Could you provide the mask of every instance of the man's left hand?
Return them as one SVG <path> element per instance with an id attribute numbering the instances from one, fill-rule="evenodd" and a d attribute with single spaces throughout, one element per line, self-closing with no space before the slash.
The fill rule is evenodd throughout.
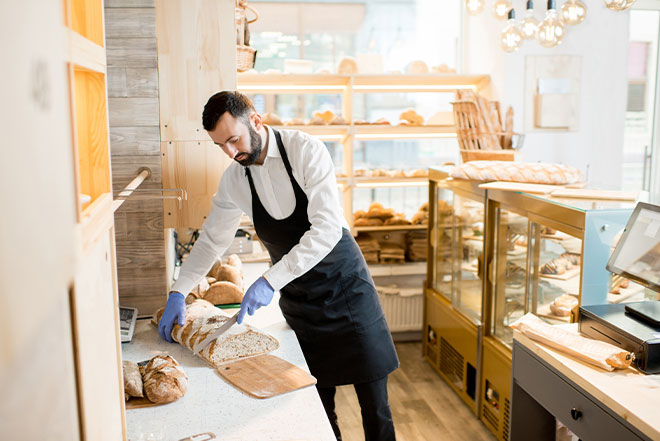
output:
<path id="1" fill-rule="evenodd" d="M 246 312 L 251 316 L 255 313 L 257 309 L 270 303 L 273 297 L 274 290 L 269 283 L 264 277 L 260 277 L 248 289 L 242 301 L 240 310 L 238 314 L 237 323 L 241 324 L 244 318 Z"/>

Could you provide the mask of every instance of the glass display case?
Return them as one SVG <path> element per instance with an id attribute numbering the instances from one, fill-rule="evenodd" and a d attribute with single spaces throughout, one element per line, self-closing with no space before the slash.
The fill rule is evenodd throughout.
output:
<path id="1" fill-rule="evenodd" d="M 515 192 L 488 190 L 488 213 L 493 239 L 487 246 L 493 249 L 489 263 L 488 291 L 492 292 L 491 318 L 488 328 L 488 333 L 507 346 L 511 347 L 512 333 L 508 326 L 527 312 L 531 312 L 552 323 L 570 322 L 577 305 L 624 301 L 638 294 L 643 295 L 643 289 L 625 288 L 625 292 L 613 293 L 611 276 L 605 267 L 616 239 L 623 230 L 634 206 L 634 202 L 559 199 Z"/>
<path id="2" fill-rule="evenodd" d="M 427 275 L 427 287 L 425 295 L 425 328 L 424 351 L 428 361 L 452 387 L 457 394 L 477 413 L 478 409 L 478 384 L 479 344 L 482 324 L 484 227 L 485 207 L 485 192 L 474 183 L 452 180 L 443 170 L 429 169 L 429 253 Z"/>
<path id="3" fill-rule="evenodd" d="M 499 440 L 508 440 L 511 364 L 511 350 L 513 334 L 509 325 L 529 311 L 551 323 L 575 322 L 578 305 L 632 300 L 638 295 L 643 296 L 643 287 L 635 288 L 631 285 L 614 293 L 615 287 L 611 275 L 606 269 L 607 260 L 634 207 L 634 202 L 578 199 L 571 200 L 511 191 L 487 189 L 485 263 L 486 273 L 484 313 L 484 334 L 481 349 L 482 356 L 480 389 L 481 399 L 480 418 Z"/>

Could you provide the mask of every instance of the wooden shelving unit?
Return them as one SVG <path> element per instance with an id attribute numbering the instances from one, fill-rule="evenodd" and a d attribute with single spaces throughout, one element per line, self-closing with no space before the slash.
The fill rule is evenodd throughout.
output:
<path id="1" fill-rule="evenodd" d="M 344 213 L 354 235 L 360 232 L 380 232 L 425 229 L 426 226 L 413 225 L 407 226 L 353 227 L 353 193 L 356 188 L 394 187 L 409 186 L 425 186 L 429 183 L 427 177 L 362 177 L 354 175 L 353 158 L 353 146 L 355 141 L 406 139 L 431 139 L 456 137 L 454 125 L 429 125 L 415 126 L 375 124 L 353 124 L 353 100 L 355 94 L 370 93 L 449 93 L 465 89 L 479 91 L 491 81 L 488 75 L 431 74 L 421 75 L 392 75 L 388 74 L 372 75 L 361 74 L 349 75 L 303 74 L 264 74 L 244 73 L 237 76 L 238 90 L 248 94 L 340 94 L 342 98 L 341 115 L 350 123 L 346 125 L 310 125 L 274 126 L 275 129 L 291 129 L 300 130 L 318 137 L 322 140 L 341 143 L 343 147 L 342 176 L 336 178 L 341 185 Z"/>
<path id="2" fill-rule="evenodd" d="M 104 39 L 103 0 L 65 0 L 65 14 L 64 25 L 68 43 L 66 60 L 68 73 L 73 142 L 74 173 L 78 248 L 70 296 L 81 434 L 81 439 L 108 440 L 126 439 L 119 326 L 114 219 L 110 159 L 107 99 L 106 59 Z"/>

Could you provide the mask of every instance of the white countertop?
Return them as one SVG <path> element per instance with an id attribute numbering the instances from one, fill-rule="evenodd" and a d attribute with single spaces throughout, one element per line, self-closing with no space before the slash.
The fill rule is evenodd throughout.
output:
<path id="1" fill-rule="evenodd" d="M 660 406 L 660 375 L 645 375 L 632 367 L 623 370 L 607 371 L 581 361 L 567 354 L 530 339 L 518 331 L 514 331 L 514 338 L 595 398 L 611 409 L 646 435 L 652 439 L 660 439 L 660 419 L 658 419 L 658 410 Z M 566 329 L 573 330 L 577 333 L 577 323 L 561 326 Z"/>
<path id="2" fill-rule="evenodd" d="M 335 441 L 334 435 L 315 387 L 313 386 L 268 399 L 256 399 L 238 390 L 228 383 L 202 359 L 194 356 L 189 350 L 175 343 L 171 344 L 162 340 L 149 320 L 138 320 L 133 340 L 122 345 L 123 358 L 137 362 L 149 359 L 158 353 L 167 352 L 179 362 L 189 378 L 189 387 L 185 396 L 170 404 L 145 408 L 131 409 L 126 411 L 127 434 L 130 441 L 143 441 L 152 440 L 175 441 L 201 433 L 213 432 L 218 440 L 302 440 Z M 285 321 L 278 306 L 279 297 L 277 292 L 269 307 L 262 308 L 252 317 L 246 316 L 246 322 L 277 338 L 280 343 L 279 349 L 271 353 L 309 372 L 303 355 L 295 334 Z M 251 282 L 254 278 L 246 276 L 246 287 Z"/>

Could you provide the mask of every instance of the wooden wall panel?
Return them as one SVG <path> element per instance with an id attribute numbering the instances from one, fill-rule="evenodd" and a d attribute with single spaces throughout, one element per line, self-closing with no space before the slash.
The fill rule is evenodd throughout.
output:
<path id="1" fill-rule="evenodd" d="M 188 199 L 181 210 L 174 200 L 163 200 L 164 216 L 164 226 L 169 227 L 176 227 L 185 226 L 195 228 L 200 228 L 211 208 L 211 198 L 216 192 L 223 171 L 230 165 L 232 160 L 227 157 L 218 146 L 211 141 L 191 141 L 185 142 L 170 141 L 161 143 L 162 154 L 163 188 L 185 188 L 188 192 Z"/>
<path id="2" fill-rule="evenodd" d="M 188 194 L 188 199 L 180 209 L 174 201 L 164 201 L 164 226 L 169 227 L 187 227 L 200 228 L 210 209 L 210 200 L 216 189 L 226 159 L 219 149 L 212 144 L 201 122 L 203 108 L 210 96 L 222 90 L 236 90 L 236 59 L 234 14 L 235 0 L 156 0 L 156 15 L 158 46 L 159 95 L 163 169 L 163 186 L 169 188 L 184 188 Z M 204 148 L 198 148 L 196 141 Z"/>
<path id="3" fill-rule="evenodd" d="M 134 155 L 149 156 L 160 156 L 160 135 L 158 126 L 140 127 L 114 127 L 110 126 L 110 140 L 112 148 L 112 154 L 113 158 L 117 156 L 130 156 Z"/>
<path id="4" fill-rule="evenodd" d="M 151 189 L 155 191 L 148 194 L 137 192 L 120 207 L 115 214 L 118 286 L 121 305 L 137 307 L 140 315 L 149 315 L 166 300 L 169 276 L 166 270 L 166 266 L 162 200 L 158 198 L 162 187 L 158 95 L 155 6 L 154 0 L 105 0 L 105 6 L 108 64 L 108 82 L 110 134 L 113 180 L 113 191 L 118 192 L 135 177 L 141 167 L 148 167 L 153 174 L 140 186 L 141 190 Z"/>
<path id="5" fill-rule="evenodd" d="M 161 140 L 168 141 L 208 140 L 208 136 L 202 127 L 201 116 L 204 105 L 211 95 L 225 89 L 236 89 L 236 72 L 235 63 L 236 51 L 234 14 L 235 0 L 156 0 L 156 15 L 158 46 L 158 61 L 160 89 Z"/>

